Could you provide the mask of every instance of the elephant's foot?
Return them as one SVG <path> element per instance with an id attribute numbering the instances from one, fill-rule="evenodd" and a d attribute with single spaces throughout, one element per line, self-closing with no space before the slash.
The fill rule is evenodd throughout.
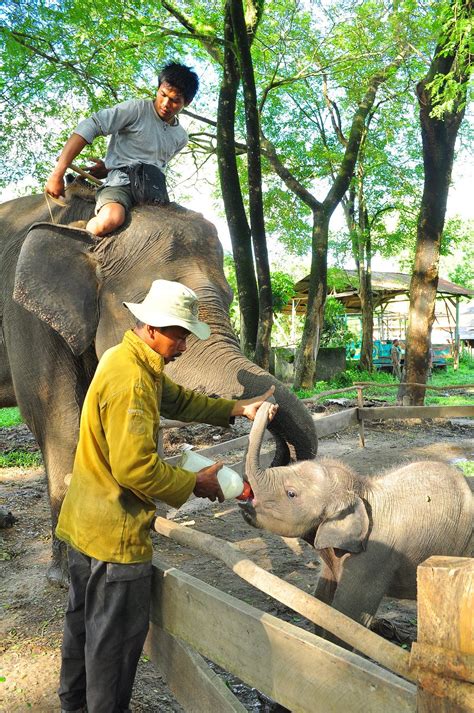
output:
<path id="1" fill-rule="evenodd" d="M 67 548 L 65 542 L 61 541 L 53 534 L 52 547 L 52 561 L 47 573 L 47 579 L 52 585 L 67 588 L 69 587 L 69 578 L 68 563 Z"/>
<path id="2" fill-rule="evenodd" d="M 371 622 L 370 629 L 374 632 L 386 639 L 394 642 L 400 645 L 410 645 L 416 636 L 413 636 L 409 630 L 409 626 L 404 627 L 403 622 L 395 624 L 390 620 L 383 618 L 376 618 Z"/>
<path id="3" fill-rule="evenodd" d="M 65 588 L 69 588 L 69 575 L 66 561 L 64 565 L 60 562 L 53 561 L 48 569 L 47 574 L 47 579 L 49 583 L 57 587 Z"/>

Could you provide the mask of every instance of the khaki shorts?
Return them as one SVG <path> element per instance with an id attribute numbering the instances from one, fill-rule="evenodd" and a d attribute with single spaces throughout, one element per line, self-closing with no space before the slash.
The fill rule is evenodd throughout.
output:
<path id="1" fill-rule="evenodd" d="M 103 206 L 109 203 L 119 203 L 125 208 L 126 212 L 130 211 L 133 205 L 131 186 L 129 185 L 109 186 L 103 186 L 98 189 L 96 193 L 96 202 L 95 213 L 96 215 Z"/>

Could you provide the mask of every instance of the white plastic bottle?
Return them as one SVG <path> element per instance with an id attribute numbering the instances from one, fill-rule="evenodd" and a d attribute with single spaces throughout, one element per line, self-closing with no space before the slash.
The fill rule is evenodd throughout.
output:
<path id="1" fill-rule="evenodd" d="M 248 497 L 247 493 L 250 489 L 248 485 L 236 471 L 224 465 L 217 473 L 217 478 L 225 499 L 235 498 L 241 496 Z M 214 464 L 216 462 L 195 452 L 189 448 L 184 447 L 178 466 L 188 470 L 195 472 Z M 244 485 L 247 486 L 244 490 Z"/>

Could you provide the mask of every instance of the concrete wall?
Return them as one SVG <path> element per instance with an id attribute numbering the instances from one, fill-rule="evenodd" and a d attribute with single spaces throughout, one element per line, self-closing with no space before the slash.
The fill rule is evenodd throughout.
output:
<path id="1" fill-rule="evenodd" d="M 317 359 L 315 381 L 328 380 L 346 369 L 346 354 L 344 346 L 339 348 L 320 348 Z M 294 375 L 294 356 L 291 349 L 287 349 L 279 348 L 274 350 L 274 372 L 276 377 L 284 382 L 292 382 Z"/>
<path id="2" fill-rule="evenodd" d="M 320 348 L 318 354 L 316 365 L 315 381 L 319 381 L 323 380 L 326 381 L 330 379 L 340 372 L 345 371 L 346 367 L 346 354 L 345 347 L 341 347 L 337 348 Z"/>

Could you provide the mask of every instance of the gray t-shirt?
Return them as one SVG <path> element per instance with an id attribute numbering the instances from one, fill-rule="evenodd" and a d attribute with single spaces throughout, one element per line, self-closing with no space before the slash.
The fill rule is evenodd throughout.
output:
<path id="1" fill-rule="evenodd" d="M 140 163 L 146 163 L 154 165 L 164 172 L 169 161 L 186 146 L 188 139 L 187 133 L 177 119 L 174 125 L 167 124 L 158 115 L 151 100 L 138 99 L 123 102 L 113 107 L 101 110 L 79 123 L 75 131 L 90 144 L 98 136 L 111 136 L 105 160 L 105 164 L 109 172 L 104 185 L 126 185 L 130 182 L 127 174 L 117 169 L 124 166 L 131 166 Z"/>

